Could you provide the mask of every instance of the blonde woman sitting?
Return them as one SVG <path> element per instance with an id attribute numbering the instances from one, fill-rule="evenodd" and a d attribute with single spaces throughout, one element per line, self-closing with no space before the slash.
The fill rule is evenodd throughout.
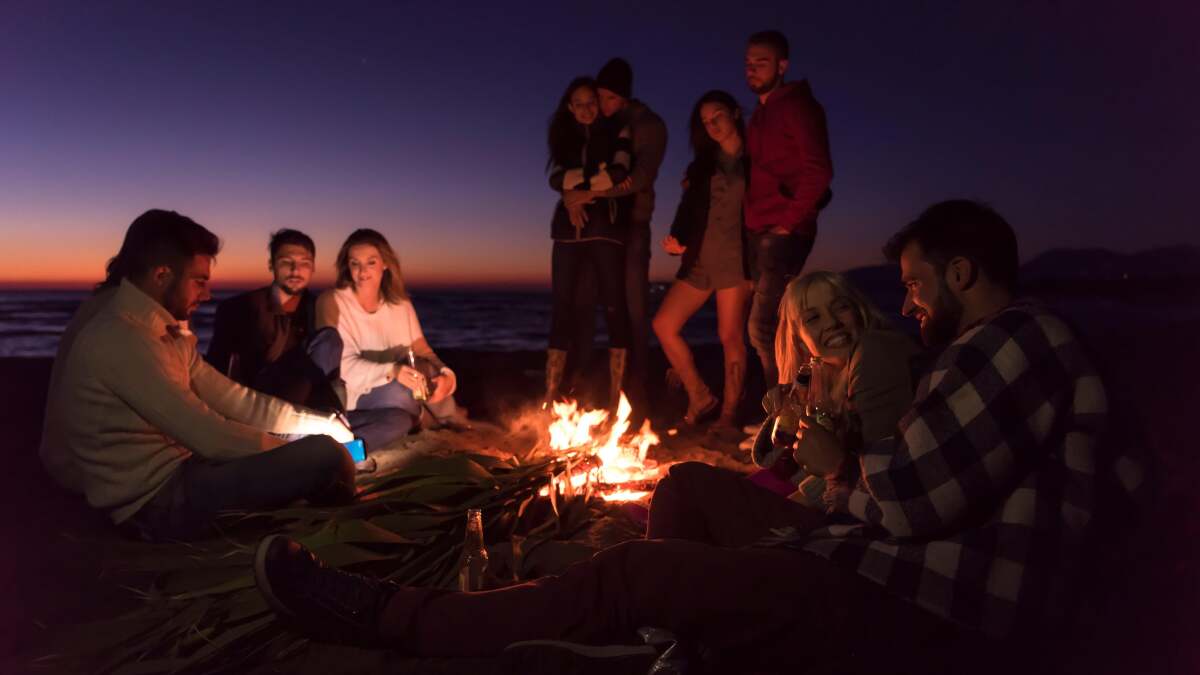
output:
<path id="1" fill-rule="evenodd" d="M 823 368 L 819 378 L 828 384 L 825 395 L 838 422 L 836 429 L 846 447 L 856 449 L 894 434 L 900 417 L 909 409 L 913 396 L 912 360 L 920 351 L 909 337 L 893 328 L 874 305 L 841 274 L 817 270 L 790 281 L 782 298 L 775 346 L 780 383 L 769 391 L 762 401 L 768 415 L 754 442 L 752 459 L 765 470 L 751 476 L 751 481 L 774 491 L 791 495 L 797 500 L 822 509 L 823 479 L 811 476 L 793 461 L 790 447 L 777 447 L 772 440 L 772 432 L 779 412 L 786 399 L 805 401 L 808 392 L 795 390 L 797 375 L 813 356 L 819 357 Z"/>

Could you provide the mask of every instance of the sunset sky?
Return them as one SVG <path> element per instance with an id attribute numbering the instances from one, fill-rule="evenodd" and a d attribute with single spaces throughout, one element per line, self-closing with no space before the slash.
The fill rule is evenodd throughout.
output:
<path id="1" fill-rule="evenodd" d="M 813 3 L 589 3 L 590 10 L 567 10 L 572 3 L 312 3 L 52 2 L 9 0 L 0 9 L 0 285 L 94 283 L 133 218 L 151 206 L 178 210 L 214 230 L 226 243 L 215 272 L 218 284 L 243 285 L 266 280 L 266 234 L 285 225 L 308 231 L 318 241 L 318 281 L 328 281 L 336 246 L 354 227 L 374 226 L 392 239 L 411 284 L 549 283 L 549 220 L 555 199 L 544 174 L 546 121 L 567 82 L 619 54 L 634 64 L 634 94 L 664 116 L 671 135 L 654 218 L 655 240 L 666 234 L 687 159 L 686 120 L 694 100 L 710 88 L 727 89 L 753 110 L 741 70 L 745 37 L 754 30 L 777 27 L 792 40 L 790 79 L 808 78 L 827 112 L 835 167 L 834 201 L 823 215 L 811 266 L 837 269 L 878 262 L 882 240 L 932 201 L 959 195 L 987 199 L 1017 226 L 1025 259 L 1054 246 L 1099 246 L 1128 251 L 1175 243 L 1200 243 L 1194 194 L 1200 145 L 1200 2 Z M 652 276 L 667 279 L 679 263 L 655 248 Z"/>

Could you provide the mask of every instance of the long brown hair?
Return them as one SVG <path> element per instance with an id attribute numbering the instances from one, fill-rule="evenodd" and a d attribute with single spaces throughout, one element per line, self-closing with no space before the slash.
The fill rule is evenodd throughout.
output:
<path id="1" fill-rule="evenodd" d="M 398 257 L 384 236 L 376 230 L 363 228 L 351 233 L 339 250 L 335 264 L 337 273 L 336 288 L 354 288 L 354 283 L 349 268 L 349 252 L 352 247 L 359 245 L 371 245 L 377 249 L 386 267 L 381 280 L 380 290 L 385 302 L 394 304 L 409 299 L 401 274 Z"/>
<path id="2" fill-rule="evenodd" d="M 862 330 L 889 329 L 890 324 L 883 314 L 869 299 L 842 274 L 828 271 L 815 271 L 793 279 L 785 289 L 779 308 L 779 319 L 775 341 L 775 354 L 781 383 L 789 383 L 795 378 L 799 368 L 810 356 L 800 334 L 803 313 L 806 308 L 805 301 L 809 287 L 815 283 L 825 283 L 835 292 L 850 301 L 856 313 Z"/>

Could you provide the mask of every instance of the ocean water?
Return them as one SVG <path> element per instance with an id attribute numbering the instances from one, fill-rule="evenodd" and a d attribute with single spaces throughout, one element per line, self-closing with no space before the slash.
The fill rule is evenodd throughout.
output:
<path id="1" fill-rule="evenodd" d="M 525 350 L 540 350 L 546 347 L 551 315 L 551 299 L 548 291 L 484 291 L 452 290 L 425 291 L 413 289 L 413 301 L 427 339 L 435 349 L 470 349 L 503 352 Z M 0 292 L 0 357 L 53 357 L 62 333 L 79 304 L 90 294 L 86 291 L 9 290 Z M 683 333 L 692 344 L 717 343 L 715 306 L 711 300 L 689 323 Z M 190 327 L 198 335 L 201 351 L 205 351 L 211 336 L 216 303 L 240 291 L 219 291 L 193 314 Z M 653 309 L 661 300 L 665 286 L 656 284 L 651 293 Z M 605 344 L 603 319 L 598 316 L 596 345 Z"/>
<path id="2" fill-rule="evenodd" d="M 465 349 L 503 352 L 545 349 L 552 311 L 549 291 L 412 290 L 413 300 L 426 337 L 435 349 Z M 53 357 L 62 332 L 79 304 L 88 296 L 88 291 L 0 290 L 0 357 Z M 1123 331 L 1135 326 L 1148 330 L 1172 330 L 1183 323 L 1190 326 L 1200 321 L 1200 303 L 1163 303 L 1152 298 L 1072 297 L 1044 297 L 1045 302 L 1089 332 Z M 686 326 L 683 333 L 690 345 L 717 344 L 715 301 L 711 299 Z M 897 327 L 916 336 L 916 323 L 898 316 L 902 294 L 894 284 L 879 289 L 863 284 L 868 295 L 891 317 Z M 191 323 L 203 353 L 210 339 L 216 303 L 240 291 L 219 291 L 193 315 Z M 651 290 L 651 315 L 661 301 L 668 285 L 654 283 Z M 603 318 L 598 312 L 596 346 L 606 344 Z"/>

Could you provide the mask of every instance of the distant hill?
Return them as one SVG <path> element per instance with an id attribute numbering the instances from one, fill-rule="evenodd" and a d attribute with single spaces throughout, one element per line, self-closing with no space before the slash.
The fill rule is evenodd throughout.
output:
<path id="1" fill-rule="evenodd" d="M 1046 297 L 1065 294 L 1069 296 L 1102 296 L 1126 300 L 1138 299 L 1164 303 L 1200 300 L 1200 247 L 1189 245 L 1175 245 L 1134 253 L 1120 253 L 1101 248 L 1079 249 L 1053 249 L 1037 256 L 1021 267 L 1020 278 L 1023 291 Z M 898 313 L 904 294 L 897 265 L 875 265 L 846 270 L 845 275 L 877 303 L 887 313 Z"/>
<path id="2" fill-rule="evenodd" d="M 1028 285 L 1039 286 L 1057 282 L 1135 282 L 1200 279 L 1200 247 L 1188 245 L 1177 245 L 1128 254 L 1102 249 L 1054 249 L 1039 255 L 1021 267 L 1021 281 Z"/>

